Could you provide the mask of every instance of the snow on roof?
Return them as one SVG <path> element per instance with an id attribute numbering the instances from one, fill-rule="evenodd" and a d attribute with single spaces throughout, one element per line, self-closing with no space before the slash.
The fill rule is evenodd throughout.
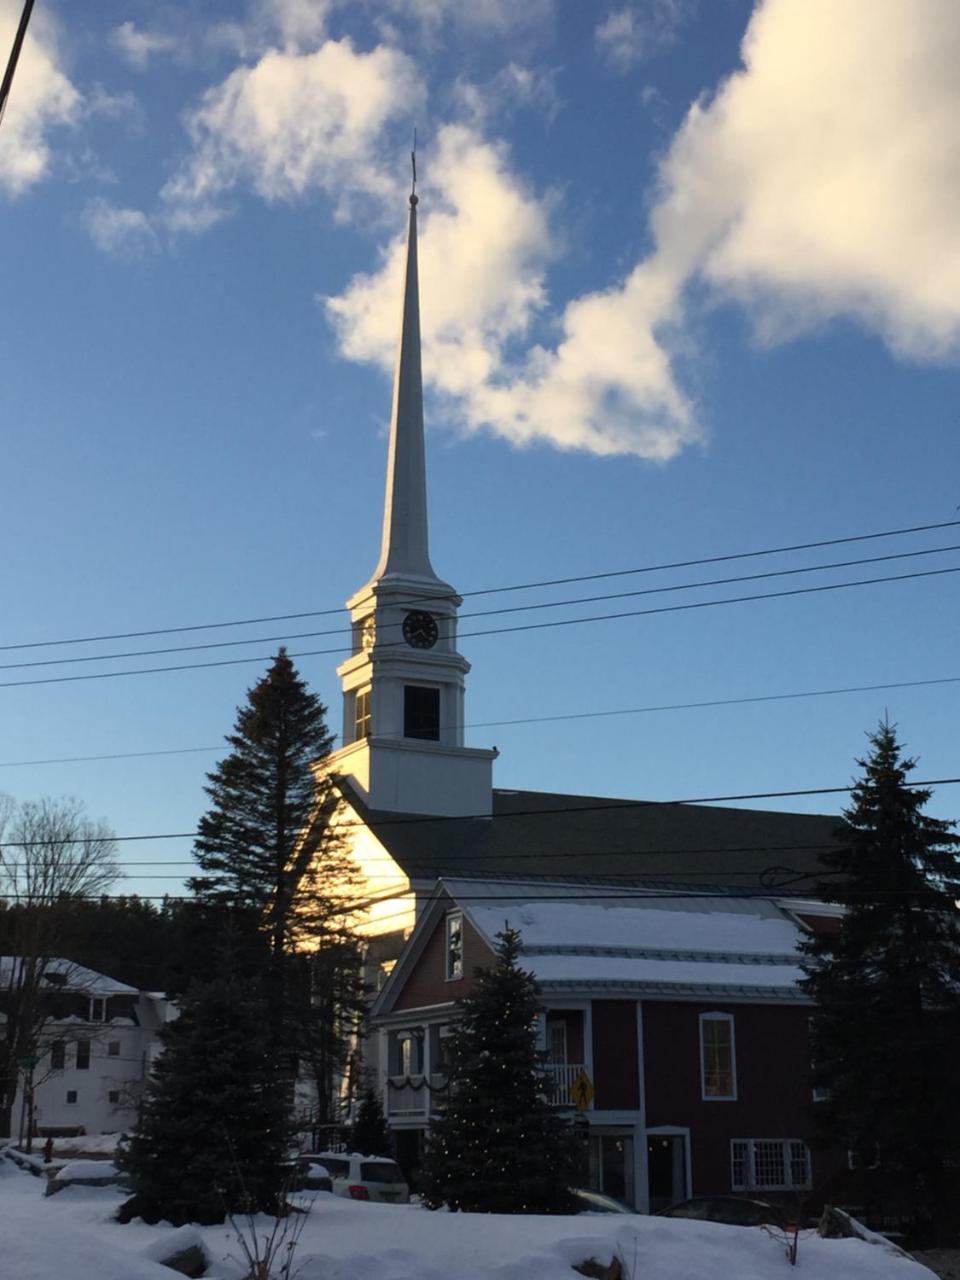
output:
<path id="1" fill-rule="evenodd" d="M 751 988 L 794 992 L 801 976 L 796 948 L 803 930 L 771 901 L 728 897 L 660 898 L 603 886 L 535 885 L 450 879 L 443 885 L 493 947 L 495 935 L 507 926 L 518 931 L 522 941 L 521 963 L 543 983 L 614 983 L 695 987 Z"/>
<path id="2" fill-rule="evenodd" d="M 44 961 L 44 988 L 100 997 L 119 995 L 138 995 L 136 988 L 62 957 L 54 957 Z M 0 956 L 0 984 L 7 985 L 15 974 L 18 967 L 26 962 L 20 956 Z"/>

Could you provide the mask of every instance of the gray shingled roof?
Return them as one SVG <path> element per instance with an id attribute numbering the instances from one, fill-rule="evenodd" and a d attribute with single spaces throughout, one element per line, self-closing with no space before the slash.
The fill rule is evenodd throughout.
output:
<path id="1" fill-rule="evenodd" d="M 342 781 L 344 795 L 411 880 L 428 880 L 443 876 L 504 876 L 620 880 L 636 883 L 650 881 L 745 891 L 810 890 L 818 874 L 820 853 L 836 845 L 840 820 L 835 816 L 649 802 L 526 791 L 494 790 L 492 818 L 444 818 L 410 815 L 368 809 L 347 780 Z"/>

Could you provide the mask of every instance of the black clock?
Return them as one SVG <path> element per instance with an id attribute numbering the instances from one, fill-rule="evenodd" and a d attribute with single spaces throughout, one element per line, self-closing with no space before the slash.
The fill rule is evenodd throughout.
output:
<path id="1" fill-rule="evenodd" d="M 407 614 L 403 620 L 402 629 L 403 636 L 407 643 L 414 648 L 427 649 L 431 648 L 437 643 L 439 632 L 436 620 L 430 614 L 420 611 L 414 611 Z"/>

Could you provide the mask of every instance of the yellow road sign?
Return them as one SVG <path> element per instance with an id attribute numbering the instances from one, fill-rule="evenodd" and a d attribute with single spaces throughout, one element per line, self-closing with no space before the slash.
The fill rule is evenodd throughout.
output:
<path id="1" fill-rule="evenodd" d="M 585 1112 L 596 1093 L 592 1082 L 585 1069 L 581 1069 L 570 1086 L 570 1093 L 572 1101 L 579 1111 Z"/>

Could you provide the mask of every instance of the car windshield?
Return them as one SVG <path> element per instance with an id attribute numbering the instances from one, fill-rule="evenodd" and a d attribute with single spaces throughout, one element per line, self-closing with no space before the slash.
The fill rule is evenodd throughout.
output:
<path id="1" fill-rule="evenodd" d="M 375 1183 L 402 1183 L 404 1180 L 402 1172 L 398 1166 L 392 1162 L 386 1161 L 363 1163 L 360 1167 L 361 1181 Z"/>

